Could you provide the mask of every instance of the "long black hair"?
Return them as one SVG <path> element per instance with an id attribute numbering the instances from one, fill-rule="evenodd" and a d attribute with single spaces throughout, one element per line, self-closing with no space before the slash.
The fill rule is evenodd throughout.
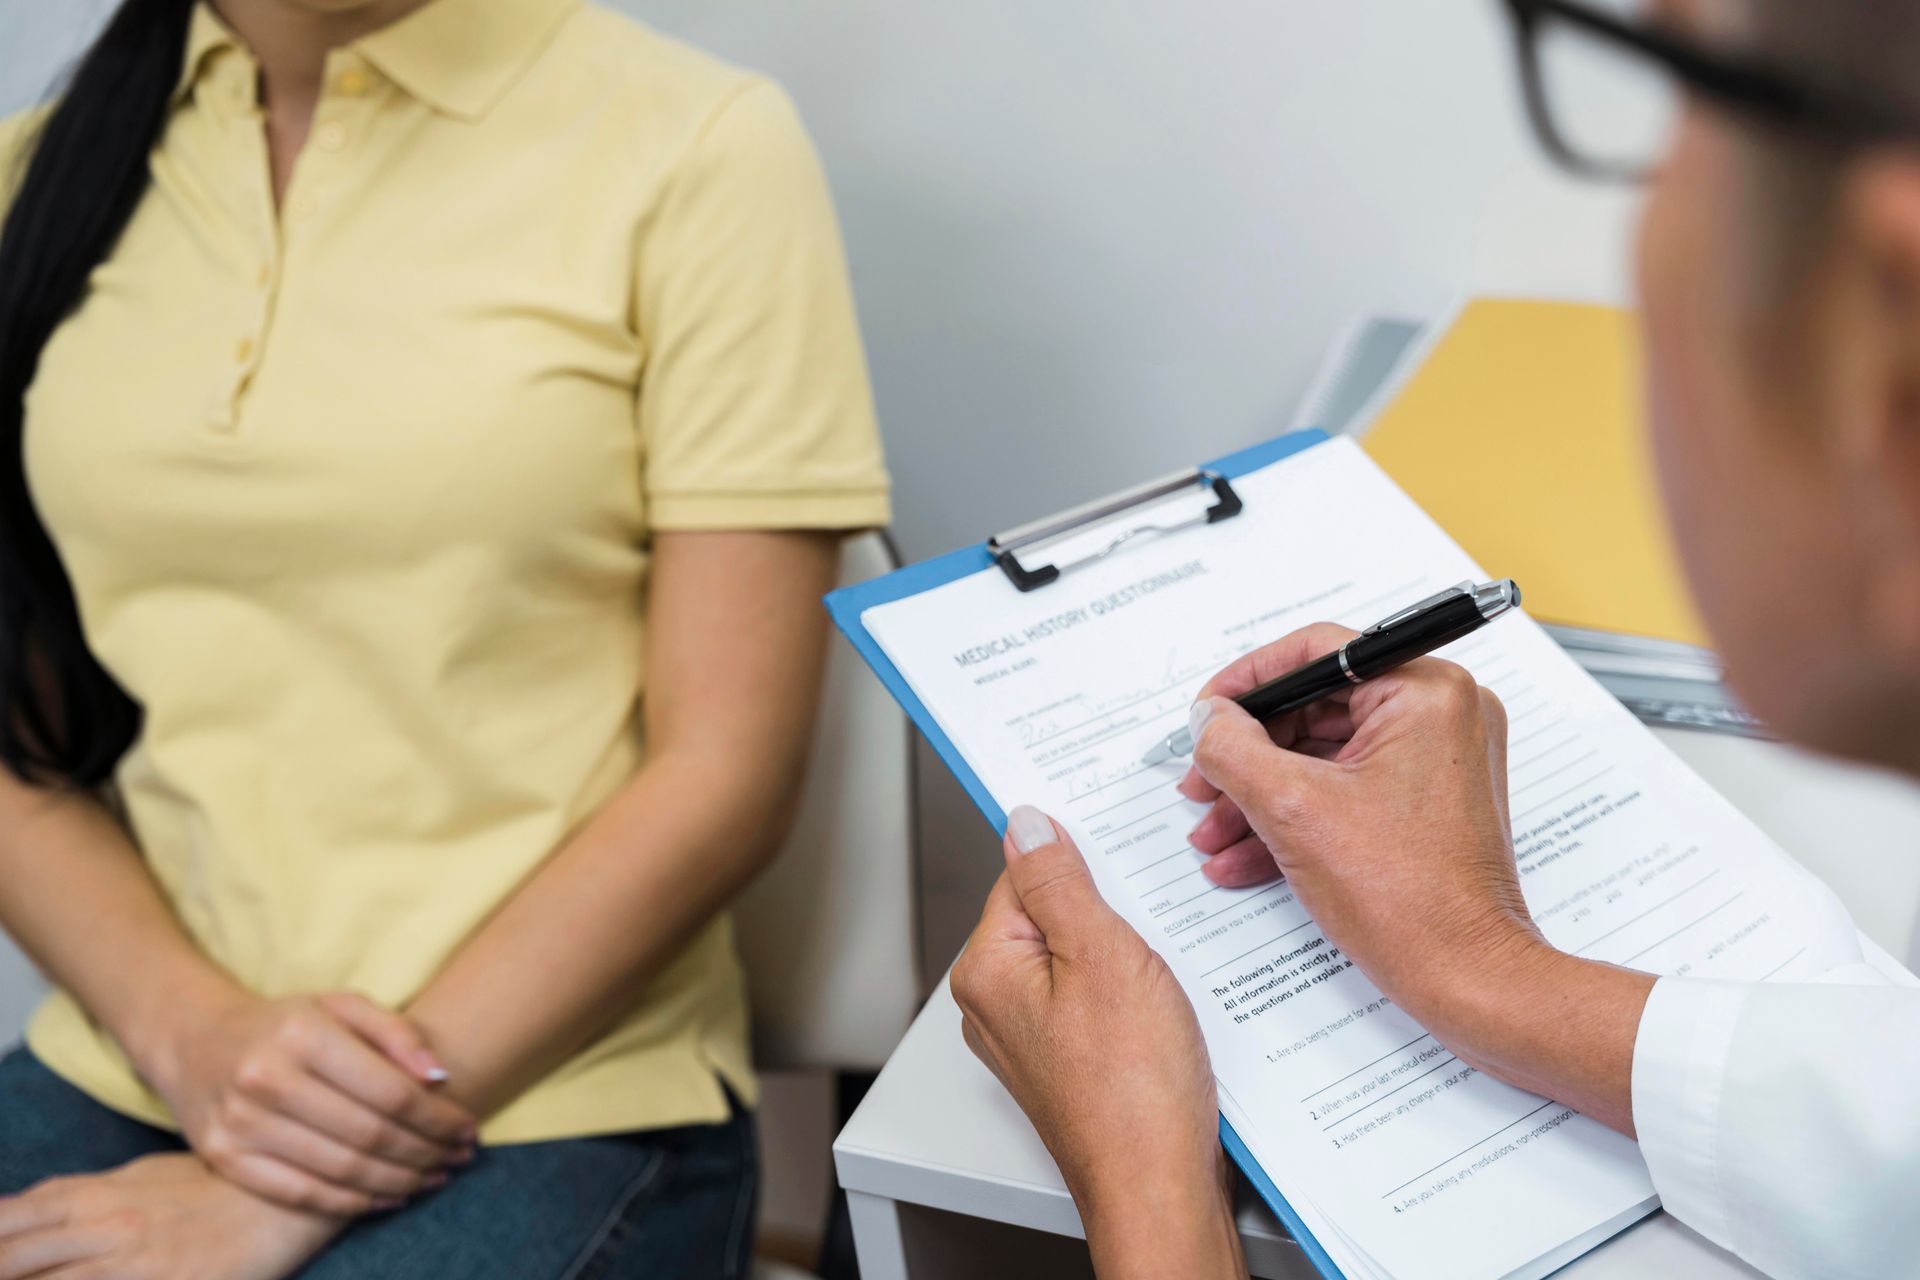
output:
<path id="1" fill-rule="evenodd" d="M 73 73 L 32 142 L 0 239 L 0 762 L 22 780 L 90 785 L 106 780 L 139 731 L 141 711 L 85 643 L 71 584 L 29 495 L 22 453 L 24 398 L 53 330 L 82 302 L 91 273 L 111 252 L 149 183 L 149 156 L 164 127 L 182 64 L 193 0 L 125 0 Z"/>

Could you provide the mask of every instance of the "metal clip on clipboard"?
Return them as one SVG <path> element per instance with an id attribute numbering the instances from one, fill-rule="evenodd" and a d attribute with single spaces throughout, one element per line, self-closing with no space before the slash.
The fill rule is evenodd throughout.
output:
<path id="1" fill-rule="evenodd" d="M 1055 581 L 1064 573 L 1104 559 L 1129 542 L 1143 536 L 1164 536 L 1189 528 L 1216 523 L 1240 514 L 1244 506 L 1224 475 L 1201 467 L 1176 473 L 1011 529 L 988 538 L 987 550 L 1018 591 L 1029 592 Z M 1143 519 L 1124 528 L 1094 550 L 1064 563 L 1023 566 L 1018 554 L 1076 532 L 1143 509 L 1195 489 L 1210 489 L 1216 501 L 1199 515 L 1165 524 Z"/>

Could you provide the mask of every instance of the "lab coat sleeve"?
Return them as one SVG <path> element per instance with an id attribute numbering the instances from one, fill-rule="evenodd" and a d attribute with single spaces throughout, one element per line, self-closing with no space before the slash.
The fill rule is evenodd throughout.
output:
<path id="1" fill-rule="evenodd" d="M 1861 965 L 1810 984 L 1760 984 L 1665 978 L 1655 984 L 1639 1026 L 1631 1080 L 1634 1121 L 1643 1155 L 1667 1211 L 1708 1238 L 1780 1280 L 1920 1276 L 1920 989 L 1881 984 Z"/>

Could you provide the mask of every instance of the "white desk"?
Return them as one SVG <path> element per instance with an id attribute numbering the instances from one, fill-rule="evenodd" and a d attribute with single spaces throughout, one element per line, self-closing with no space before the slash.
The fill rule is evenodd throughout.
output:
<path id="1" fill-rule="evenodd" d="M 1084 1250 L 1006 1228 L 1080 1238 L 1083 1229 L 1054 1164 L 1013 1101 L 960 1040 L 958 1011 L 943 981 L 834 1146 L 840 1183 L 847 1189 L 864 1280 L 940 1280 L 950 1277 L 1087 1274 Z M 1660 731 L 1667 743 L 1842 895 L 1865 933 L 1911 966 L 1920 911 L 1920 791 L 1890 778 L 1811 759 L 1774 744 L 1678 731 Z M 1704 1280 L 1758 1275 L 1662 1213 L 1655 1215 L 1559 1273 L 1573 1280 L 1675 1276 Z M 1269 1212 L 1249 1195 L 1243 1195 L 1240 1221 L 1249 1266 L 1256 1277 L 1312 1277 L 1315 1273 Z"/>

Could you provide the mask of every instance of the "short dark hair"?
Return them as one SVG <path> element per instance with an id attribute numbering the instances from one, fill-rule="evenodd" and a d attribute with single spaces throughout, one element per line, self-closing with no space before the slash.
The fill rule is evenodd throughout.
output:
<path id="1" fill-rule="evenodd" d="M 1731 14 L 1739 24 L 1719 38 L 1732 39 L 1796 74 L 1920 119 L 1920 0 L 1743 0 Z M 1748 140 L 1756 261 L 1751 265 L 1755 281 L 1782 313 L 1793 310 L 1788 296 L 1803 285 L 1832 223 L 1837 184 L 1847 164 L 1865 144 L 1837 143 L 1828 138 L 1759 126 L 1743 131 Z M 1920 148 L 1920 133 L 1911 144 Z"/>
<path id="2" fill-rule="evenodd" d="M 1920 121 L 1920 80 L 1914 75 L 1920 59 L 1920 2 L 1904 0 L 1745 0 L 1749 36 L 1758 48 L 1785 64 L 1844 88 L 1901 109 Z"/>
<path id="3" fill-rule="evenodd" d="M 1800 75 L 1889 108 L 1920 124 L 1920 4 L 1920 0 L 1743 0 L 1745 24 L 1739 36 L 1765 56 Z M 1769 168 L 1790 170 L 1809 197 L 1821 191 L 1820 184 L 1806 179 L 1832 178 L 1850 154 L 1850 149 L 1805 137 L 1781 135 L 1763 140 Z"/>

